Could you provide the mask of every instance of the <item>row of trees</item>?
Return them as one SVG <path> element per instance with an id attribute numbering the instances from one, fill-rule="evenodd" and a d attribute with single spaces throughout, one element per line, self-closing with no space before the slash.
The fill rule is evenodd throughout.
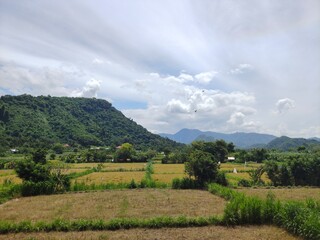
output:
<path id="1" fill-rule="evenodd" d="M 305 185 L 314 186 L 320 186 L 320 157 L 314 156 L 309 157 L 301 157 L 284 162 L 280 164 L 274 161 L 270 161 L 266 162 L 265 166 L 265 170 L 269 178 L 275 186 L 287 186 L 294 185 L 307 186 Z"/>

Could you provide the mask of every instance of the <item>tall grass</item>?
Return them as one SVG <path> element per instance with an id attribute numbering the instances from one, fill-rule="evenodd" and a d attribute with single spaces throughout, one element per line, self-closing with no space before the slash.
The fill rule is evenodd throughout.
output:
<path id="1" fill-rule="evenodd" d="M 91 231 L 100 230 L 116 230 L 120 229 L 141 228 L 161 228 L 168 227 L 166 228 L 187 227 L 206 226 L 211 225 L 215 225 L 219 224 L 221 220 L 213 216 L 211 217 L 198 217 L 192 218 L 183 216 L 173 217 L 164 216 L 162 217 L 158 217 L 147 219 L 121 218 L 117 219 L 113 219 L 109 221 L 99 220 L 87 220 L 83 219 L 75 220 L 66 220 L 58 219 L 51 222 L 38 222 L 24 221 L 17 223 L 13 223 L 6 221 L 0 221 L 0 234 L 23 232 L 38 232 L 43 231 L 47 232 L 52 231 L 80 231 L 93 230 Z"/>
<path id="2" fill-rule="evenodd" d="M 310 199 L 305 202 L 296 202 L 292 201 L 283 203 L 278 200 L 276 200 L 273 194 L 269 193 L 266 200 L 263 200 L 256 197 L 247 196 L 242 193 L 239 193 L 229 188 L 223 187 L 217 184 L 211 184 L 207 187 L 210 192 L 220 196 L 228 200 L 223 216 L 222 223 L 226 225 L 260 224 L 273 224 L 280 226 L 297 235 L 301 236 L 306 239 L 320 239 L 320 202 Z"/>

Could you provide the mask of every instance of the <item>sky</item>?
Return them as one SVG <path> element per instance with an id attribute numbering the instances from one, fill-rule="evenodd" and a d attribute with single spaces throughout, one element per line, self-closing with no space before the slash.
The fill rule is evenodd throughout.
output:
<path id="1" fill-rule="evenodd" d="M 320 137 L 320 0 L 267 0 L 263 1 L 249 0 L 117 0 L 28 0 L 0 0 L 0 95 L 18 95 L 23 94 L 98 98 L 105 99 L 124 114 L 153 133 L 174 133 L 183 128 L 188 128 L 227 133 L 240 132 L 254 132 L 295 137 Z"/>

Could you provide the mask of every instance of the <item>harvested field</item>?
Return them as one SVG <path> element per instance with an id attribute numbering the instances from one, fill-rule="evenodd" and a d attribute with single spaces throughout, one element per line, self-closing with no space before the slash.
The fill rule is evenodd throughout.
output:
<path id="1" fill-rule="evenodd" d="M 312 188 L 296 187 L 294 188 L 276 188 L 272 189 L 258 188 L 242 188 L 236 189 L 237 191 L 242 192 L 248 195 L 251 195 L 256 196 L 262 198 L 266 198 L 267 194 L 270 192 L 274 193 L 277 199 L 282 200 L 305 200 L 308 198 L 312 198 L 318 200 L 320 200 L 320 188 Z"/>
<path id="2" fill-rule="evenodd" d="M 135 229 L 111 231 L 97 231 L 71 232 L 29 233 L 24 233 L 0 235 L 0 239 L 12 240 L 17 239 L 95 239 L 134 239 L 138 240 L 143 239 L 174 240 L 178 239 L 201 240 L 215 239 L 224 240 L 240 240 L 244 239 L 249 240 L 272 240 L 276 239 L 287 240 L 299 240 L 300 238 L 295 237 L 283 230 L 279 228 L 271 226 L 247 226 L 230 228 L 218 226 L 210 226 L 208 227 L 180 228 L 147 229 Z"/>
<path id="3" fill-rule="evenodd" d="M 78 178 L 74 180 L 78 182 L 79 183 L 85 183 L 86 185 L 95 184 L 116 183 L 129 183 L 132 179 L 136 182 L 140 182 L 143 178 L 145 174 L 145 172 L 95 172 Z"/>
<path id="4" fill-rule="evenodd" d="M 81 193 L 28 197 L 12 200 L 0 206 L 0 219 L 4 220 L 17 221 L 29 220 L 34 221 L 45 220 L 47 221 L 62 218 L 67 220 L 82 219 L 103 219 L 108 220 L 121 217 L 132 218 L 148 218 L 160 216 L 178 216 L 183 215 L 192 217 L 203 216 L 209 216 L 222 214 L 226 203 L 222 198 L 213 195 L 206 191 L 194 190 L 149 189 L 136 189 L 134 190 L 116 190 L 99 192 Z"/>

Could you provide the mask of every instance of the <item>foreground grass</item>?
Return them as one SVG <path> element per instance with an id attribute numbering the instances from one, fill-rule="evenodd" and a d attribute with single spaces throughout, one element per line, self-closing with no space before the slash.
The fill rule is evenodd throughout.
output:
<path id="1" fill-rule="evenodd" d="M 181 239 L 188 239 L 192 240 L 197 239 L 222 239 L 220 240 L 230 239 L 241 240 L 239 239 L 254 240 L 258 239 L 263 240 L 277 239 L 288 240 L 298 240 L 299 238 L 291 235 L 277 227 L 269 226 L 248 226 L 228 228 L 219 226 L 206 226 L 205 227 L 179 228 L 143 229 L 136 229 L 112 231 L 93 231 L 71 232 L 54 232 L 24 233 L 20 233 L 0 235 L 0 239 L 12 240 L 15 239 L 86 239 L 131 239 L 135 240 L 146 239 L 172 240 Z"/>
<path id="2" fill-rule="evenodd" d="M 98 192 L 78 193 L 43 196 L 28 197 L 12 200 L 0 206 L 0 219 L 16 222 L 27 220 L 34 221 L 51 221 L 57 218 L 68 220 L 85 219 L 100 219 L 109 220 L 120 217 L 129 218 L 147 218 L 163 216 L 177 216 L 184 215 L 190 217 L 197 217 L 201 216 L 206 217 L 213 215 L 222 215 L 226 201 L 219 197 L 213 195 L 206 191 L 194 190 L 151 189 L 137 189 L 133 190 L 117 190 Z"/>

